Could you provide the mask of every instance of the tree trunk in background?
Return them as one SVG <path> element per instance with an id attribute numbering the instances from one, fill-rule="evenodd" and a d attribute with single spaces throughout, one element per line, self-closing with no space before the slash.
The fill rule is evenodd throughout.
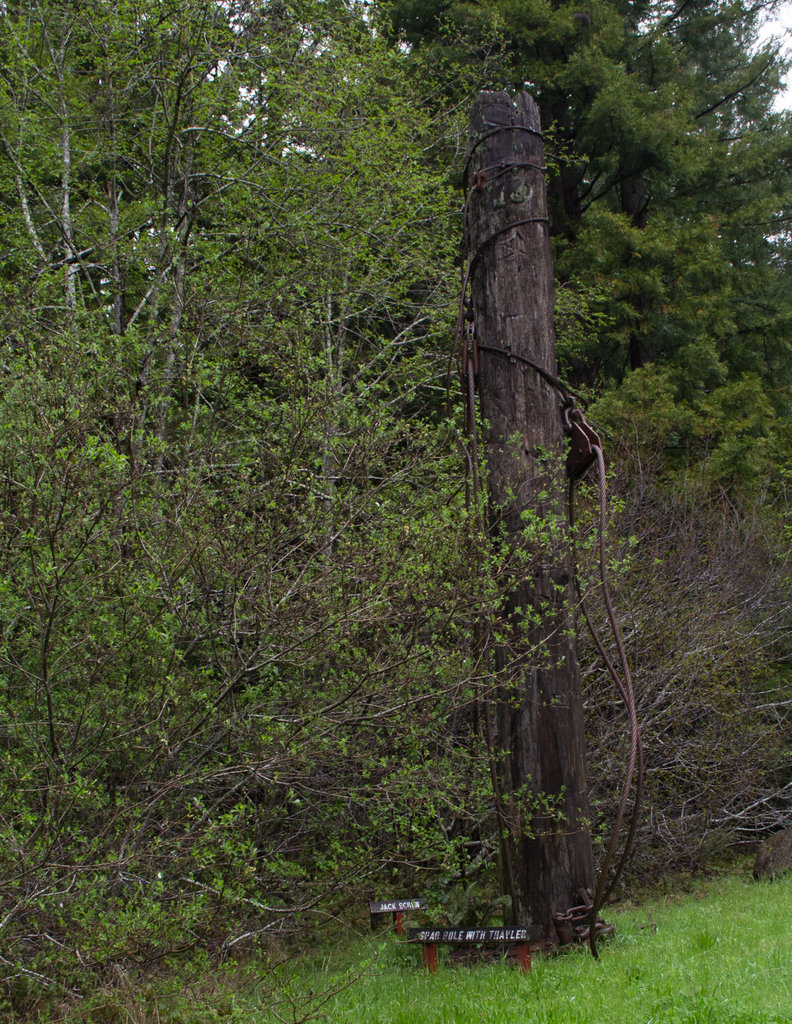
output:
<path id="1" fill-rule="evenodd" d="M 480 350 L 477 381 L 491 501 L 493 533 L 505 535 L 514 565 L 528 564 L 527 570 L 513 572 L 516 582 L 504 609 L 504 625 L 495 655 L 499 681 L 492 705 L 502 796 L 509 824 L 507 846 L 513 880 L 514 919 L 521 924 L 541 924 L 546 937 L 556 939 L 552 916 L 580 902 L 578 889 L 592 886 L 593 870 L 586 777 L 583 712 L 571 607 L 573 595 L 565 505 L 564 436 L 558 393 L 533 370 L 494 352 Z M 507 165 L 544 163 L 538 107 L 529 95 L 486 92 L 480 95 L 471 113 L 471 175 L 483 170 L 486 181 L 472 192 L 469 208 L 470 251 L 473 259 L 472 298 L 477 344 L 512 350 L 555 374 L 553 311 L 554 294 L 544 174 L 536 167 Z M 553 544 L 532 547 L 525 535 L 522 516 L 525 511 L 553 525 Z M 534 218 L 539 221 L 507 226 Z"/>
<path id="2" fill-rule="evenodd" d="M 647 224 L 649 199 L 644 179 L 639 176 L 625 176 L 620 185 L 620 199 L 622 212 L 628 215 L 632 226 L 644 231 Z M 651 358 L 645 347 L 645 340 L 637 329 L 630 332 L 628 348 L 630 366 L 632 370 L 639 369 Z M 648 309 L 648 304 L 644 295 L 639 293 L 634 302 L 639 322 Z"/>

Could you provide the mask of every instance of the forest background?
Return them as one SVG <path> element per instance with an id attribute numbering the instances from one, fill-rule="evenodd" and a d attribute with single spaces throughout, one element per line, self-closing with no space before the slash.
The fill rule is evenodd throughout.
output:
<path id="1" fill-rule="evenodd" d="M 341 0 L 97 0 L 0 3 L 0 288 L 0 593 L 0 971 L 6 1008 L 16 1012 L 142 971 L 172 972 L 194 957 L 229 958 L 321 928 L 371 895 L 425 894 L 451 924 L 498 914 L 497 839 L 485 734 L 474 708 L 494 682 L 492 659 L 471 642 L 482 609 L 497 618 L 509 554 L 481 531 L 465 493 L 462 408 L 450 360 L 462 259 L 462 182 L 470 104 L 480 88 L 528 89 L 539 102 L 547 137 L 560 373 L 587 396 L 611 466 L 609 557 L 647 751 L 647 798 L 631 878 L 704 865 L 789 823 L 792 794 L 788 481 L 792 474 L 791 115 L 774 110 L 786 61 L 758 32 L 774 5 L 743 0 L 523 0 L 352 2 Z M 621 780 L 626 728 L 593 646 L 580 634 L 596 834 L 607 828 Z M 579 533 L 584 587 L 593 513 L 584 497 Z M 542 524 L 530 523 L 534 557 L 542 558 Z"/>

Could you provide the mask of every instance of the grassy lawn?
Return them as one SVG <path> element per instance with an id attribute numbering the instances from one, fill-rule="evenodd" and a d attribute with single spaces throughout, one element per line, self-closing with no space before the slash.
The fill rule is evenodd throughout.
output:
<path id="1" fill-rule="evenodd" d="M 219 1020 L 263 1024 L 317 1021 L 362 1024 L 792 1024 L 792 875 L 772 883 L 755 883 L 746 875 L 729 876 L 704 884 L 693 894 L 656 897 L 640 905 L 608 910 L 607 917 L 616 924 L 617 934 L 602 947 L 598 962 L 584 949 L 553 957 L 535 957 L 532 971 L 524 977 L 514 966 L 498 963 L 453 967 L 442 961 L 436 975 L 427 975 L 421 966 L 421 950 L 389 936 L 359 938 L 275 968 L 259 963 L 241 971 L 200 978 L 170 991 L 145 989 L 89 1001 L 72 1019 L 86 1021 L 123 1020 L 132 1024 L 155 1020 L 164 1024 L 208 1024 Z"/>
<path id="2" fill-rule="evenodd" d="M 536 957 L 530 975 L 523 976 L 513 967 L 501 964 L 450 968 L 441 964 L 437 975 L 427 976 L 420 967 L 420 949 L 388 944 L 360 943 L 359 957 L 376 954 L 368 974 L 320 1006 L 315 996 L 314 1009 L 328 1021 L 373 1024 L 662 1024 L 761 1024 L 792 1021 L 792 877 L 772 883 L 755 883 L 744 877 L 731 877 L 712 883 L 696 895 L 656 899 L 639 908 L 628 907 L 607 916 L 616 923 L 617 935 L 603 947 L 597 962 L 583 949 L 558 957 Z M 345 981 L 345 974 L 327 960 L 301 976 L 295 993 L 319 993 Z M 286 1001 L 276 1008 L 284 1020 L 296 1020 L 309 1008 L 303 1004 L 293 1015 Z M 266 1013 L 261 1020 L 278 1019 Z"/>

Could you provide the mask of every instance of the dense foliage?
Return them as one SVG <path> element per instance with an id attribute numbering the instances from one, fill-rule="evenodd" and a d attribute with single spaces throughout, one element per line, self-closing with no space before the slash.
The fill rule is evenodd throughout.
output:
<path id="1" fill-rule="evenodd" d="M 0 480 L 0 703 L 0 969 L 9 1006 L 18 1011 L 141 968 L 171 969 L 184 955 L 226 956 L 307 927 L 368 894 L 422 888 L 453 921 L 463 919 L 473 893 L 489 898 L 496 852 L 490 774 L 476 701 L 490 681 L 472 639 L 483 607 L 498 609 L 499 550 L 487 551 L 465 493 L 456 392 L 446 384 L 459 274 L 459 192 L 468 103 L 478 87 L 532 84 L 559 156 L 551 182 L 559 279 L 559 342 L 566 373 L 590 387 L 617 466 L 611 544 L 650 753 L 650 812 L 642 829 L 642 868 L 759 832 L 783 820 L 789 776 L 784 662 L 790 615 L 785 557 L 789 419 L 788 116 L 771 112 L 782 64 L 769 48 L 751 49 L 760 8 L 715 2 L 670 9 L 598 1 L 584 11 L 545 3 L 393 4 L 98 0 L 89 7 L 60 0 L 27 0 L 0 5 L 0 214 L 2 218 Z M 588 659 L 595 795 L 618 786 L 619 726 L 593 651 Z"/>

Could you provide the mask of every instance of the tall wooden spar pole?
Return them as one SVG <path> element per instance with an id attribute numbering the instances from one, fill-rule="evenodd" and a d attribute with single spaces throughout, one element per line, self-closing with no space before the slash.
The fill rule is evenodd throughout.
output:
<path id="1" fill-rule="evenodd" d="M 471 264 L 471 294 L 475 343 L 474 364 L 490 490 L 492 531 L 506 537 L 515 565 L 528 564 L 524 573 L 517 571 L 504 608 L 504 628 L 494 655 L 498 681 L 490 709 L 501 790 L 500 801 L 508 832 L 504 848 L 516 923 L 541 925 L 546 938 L 557 941 L 552 917 L 581 902 L 579 889 L 593 887 L 593 869 L 586 776 L 583 709 L 571 607 L 574 599 L 566 520 L 563 424 L 558 390 L 529 363 L 555 376 L 554 289 L 548 226 L 543 147 L 538 107 L 529 95 L 485 92 L 478 97 L 471 114 L 471 154 L 468 169 L 468 241 Z M 554 544 L 531 545 L 522 516 L 526 509 L 554 525 Z"/>

